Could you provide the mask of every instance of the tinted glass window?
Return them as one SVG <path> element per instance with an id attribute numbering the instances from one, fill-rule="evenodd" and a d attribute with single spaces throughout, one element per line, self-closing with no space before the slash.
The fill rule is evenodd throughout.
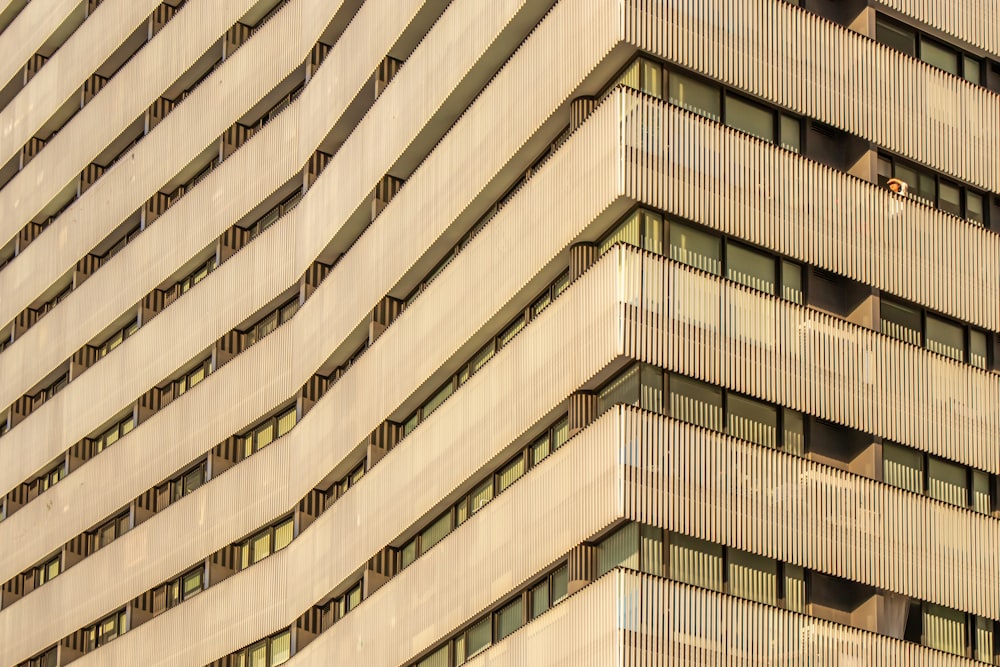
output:
<path id="1" fill-rule="evenodd" d="M 668 79 L 669 93 L 669 102 L 690 111 L 717 121 L 721 119 L 721 110 L 720 91 L 715 87 L 684 75 L 671 72 Z"/>
<path id="2" fill-rule="evenodd" d="M 922 39 L 921 44 L 921 53 L 919 57 L 927 63 L 953 74 L 959 74 L 959 56 L 954 50 L 927 39 Z"/>
<path id="3" fill-rule="evenodd" d="M 773 143 L 775 138 L 774 133 L 774 114 L 769 110 L 737 97 L 726 95 L 725 117 L 726 124 L 760 139 Z"/>
<path id="4" fill-rule="evenodd" d="M 878 41 L 900 51 L 912 56 L 916 56 L 916 38 L 914 33 L 901 27 L 879 20 L 876 29 L 876 37 Z"/>

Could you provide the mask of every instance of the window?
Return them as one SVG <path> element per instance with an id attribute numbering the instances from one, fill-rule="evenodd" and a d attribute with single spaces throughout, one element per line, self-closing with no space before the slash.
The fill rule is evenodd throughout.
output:
<path id="1" fill-rule="evenodd" d="M 198 384 L 210 374 L 211 370 L 211 356 L 200 363 L 193 369 L 189 371 L 183 376 L 174 382 L 174 396 L 179 397 Z"/>
<path id="2" fill-rule="evenodd" d="M 534 441 L 529 447 L 532 465 L 536 465 L 554 451 L 564 444 L 568 438 L 568 417 L 563 417 L 552 427 Z"/>
<path id="3" fill-rule="evenodd" d="M 933 172 L 884 153 L 880 153 L 878 159 L 878 183 L 885 188 L 890 178 L 896 178 L 906 183 L 908 188 L 907 194 L 941 210 L 970 221 L 980 226 L 986 226 L 985 198 L 982 193 L 939 176 Z"/>
<path id="4" fill-rule="evenodd" d="M 792 565 L 786 563 L 782 565 L 784 585 L 784 596 L 785 608 L 789 610 L 805 614 L 806 594 L 805 577 L 803 567 Z"/>
<path id="5" fill-rule="evenodd" d="M 290 630 L 285 630 L 265 639 L 260 641 L 234 654 L 233 667 L 275 667 L 288 661 L 290 657 L 291 637 Z"/>
<path id="6" fill-rule="evenodd" d="M 719 545 L 714 544 L 695 538 L 671 533 L 669 547 L 670 578 L 685 583 L 718 591 L 722 591 L 723 569 L 723 548 Z"/>
<path id="7" fill-rule="evenodd" d="M 58 378 L 51 384 L 43 390 L 42 395 L 45 400 L 49 400 L 68 385 L 68 374 L 64 374 Z"/>
<path id="8" fill-rule="evenodd" d="M 662 255 L 663 223 L 662 216 L 643 209 L 637 209 L 615 228 L 605 236 L 600 243 L 598 252 L 602 255 L 615 245 L 620 242 L 647 250 Z"/>
<path id="9" fill-rule="evenodd" d="M 49 489 L 65 477 L 65 462 L 59 464 L 38 478 L 37 485 L 39 494 Z"/>
<path id="10" fill-rule="evenodd" d="M 503 347 L 519 333 L 523 329 L 526 324 L 525 316 L 523 314 L 517 318 L 497 336 L 497 348 L 499 349 Z"/>
<path id="11" fill-rule="evenodd" d="M 57 667 L 57 647 L 53 647 L 41 654 L 31 659 L 26 663 L 26 667 Z"/>
<path id="12" fill-rule="evenodd" d="M 923 642 L 925 646 L 957 655 L 965 656 L 965 613 L 938 605 L 924 602 L 922 607 L 923 611 Z"/>
<path id="13" fill-rule="evenodd" d="M 917 493 L 922 493 L 924 489 L 924 461 L 921 453 L 911 449 L 889 443 L 883 443 L 883 478 L 886 483 Z"/>
<path id="14" fill-rule="evenodd" d="M 205 463 L 201 463 L 169 482 L 170 501 L 175 502 L 181 498 L 191 493 L 205 482 Z"/>
<path id="15" fill-rule="evenodd" d="M 165 602 L 167 608 L 175 606 L 193 597 L 202 591 L 204 587 L 204 566 L 199 566 L 165 585 L 166 598 Z"/>
<path id="16" fill-rule="evenodd" d="M 523 455 L 519 453 L 515 459 L 503 467 L 497 475 L 496 483 L 497 485 L 497 493 L 502 493 L 524 474 L 525 470 L 525 459 Z"/>
<path id="17" fill-rule="evenodd" d="M 496 641 L 500 641 L 508 636 L 521 627 L 523 620 L 523 607 L 522 598 L 519 596 L 498 611 L 495 615 L 496 628 L 495 633 Z"/>
<path id="18" fill-rule="evenodd" d="M 776 605 L 778 597 L 778 565 L 776 561 L 765 557 L 734 549 L 727 550 L 729 592 L 735 596 L 770 605 Z"/>
<path id="19" fill-rule="evenodd" d="M 670 258 L 674 260 L 716 275 L 721 275 L 722 261 L 721 238 L 679 223 L 670 223 Z"/>
<path id="20" fill-rule="evenodd" d="M 100 646 L 107 644 L 123 634 L 127 631 L 127 618 L 125 610 L 121 610 L 107 617 L 85 631 L 87 646 L 88 650 L 92 650 Z"/>
<path id="21" fill-rule="evenodd" d="M 737 244 L 731 243 L 726 246 L 726 275 L 728 279 L 751 288 L 771 294 L 775 294 L 776 276 L 776 264 L 773 257 Z"/>
<path id="22" fill-rule="evenodd" d="M 768 447 L 777 447 L 777 440 L 778 416 L 776 407 L 745 397 L 729 393 L 726 400 L 728 433 L 735 437 Z"/>
<path id="23" fill-rule="evenodd" d="M 967 475 L 965 467 L 938 459 L 934 457 L 928 457 L 927 466 L 927 492 L 929 496 L 945 502 L 963 507 L 968 505 Z"/>
<path id="24" fill-rule="evenodd" d="M 293 406 L 273 417 L 268 419 L 254 428 L 248 433 L 242 436 L 244 457 L 249 456 L 265 447 L 278 438 L 288 433 L 296 423 L 296 408 Z"/>
<path id="25" fill-rule="evenodd" d="M 98 358 L 102 358 L 119 346 L 122 342 L 136 333 L 139 327 L 136 319 L 123 328 L 117 331 L 110 337 L 97 347 L 97 354 Z"/>
<path id="26" fill-rule="evenodd" d="M 265 337 L 292 318 L 297 311 L 299 306 L 298 296 L 297 296 L 276 310 L 270 313 L 248 329 L 245 335 L 245 347 L 251 346 Z"/>
<path id="27" fill-rule="evenodd" d="M 624 85 L 656 97 L 662 98 L 662 69 L 659 64 L 645 58 L 637 58 L 622 74 L 613 85 Z"/>
<path id="28" fill-rule="evenodd" d="M 965 362 L 982 369 L 988 368 L 988 336 L 983 332 L 926 312 L 921 309 L 899 303 L 884 296 L 881 300 L 881 332 L 892 337 L 917 345 L 921 345 L 934 352 L 955 360 Z"/>
<path id="29" fill-rule="evenodd" d="M 933 66 L 957 76 L 961 76 L 973 84 L 982 85 L 982 61 L 953 47 L 936 41 L 910 27 L 878 15 L 876 21 L 876 40 L 911 57 L 916 57 Z"/>
<path id="30" fill-rule="evenodd" d="M 883 299 L 881 303 L 881 333 L 917 345 L 922 345 L 921 322 L 921 315 L 918 310 Z"/>
<path id="31" fill-rule="evenodd" d="M 102 548 L 123 535 L 130 529 L 130 516 L 128 510 L 102 525 L 92 534 L 91 539 L 92 550 L 96 550 Z"/>
<path id="32" fill-rule="evenodd" d="M 50 581 L 60 574 L 61 570 L 61 556 L 57 555 L 35 568 L 35 585 L 40 586 Z"/>
<path id="33" fill-rule="evenodd" d="M 722 389 L 698 381 L 675 375 L 671 375 L 669 379 L 670 403 L 670 416 L 676 419 L 692 423 L 707 428 L 718 431 L 722 431 Z"/>
<path id="34" fill-rule="evenodd" d="M 715 121 L 722 119 L 720 92 L 718 88 L 681 73 L 670 71 L 668 75 L 668 101 L 672 104 Z"/>
<path id="35" fill-rule="evenodd" d="M 262 560 L 268 556 L 286 547 L 292 541 L 294 528 L 293 519 L 289 518 L 264 529 L 236 546 L 240 555 L 240 570 L 244 569 Z"/>
<path id="36" fill-rule="evenodd" d="M 937 317 L 926 315 L 926 345 L 928 349 L 959 361 L 964 361 L 965 354 L 964 331 L 962 327 Z"/>
<path id="37" fill-rule="evenodd" d="M 184 294 L 194 286 L 199 283 L 211 273 L 217 266 L 215 257 L 213 257 L 197 268 L 190 274 L 177 283 L 179 293 Z"/>
<path id="38" fill-rule="evenodd" d="M 976 511 L 989 515 L 992 511 L 991 490 L 991 482 L 989 473 L 977 470 L 972 470 L 972 508 Z"/>
<path id="39" fill-rule="evenodd" d="M 93 452 L 95 455 L 99 453 L 116 442 L 130 432 L 134 427 L 134 419 L 131 415 L 121 421 L 97 437 L 93 442 Z"/>
<path id="40" fill-rule="evenodd" d="M 567 596 L 568 576 L 568 566 L 563 565 L 545 578 L 542 582 L 532 588 L 530 594 L 531 601 L 530 616 L 532 620 L 538 617 Z"/>
<path id="41" fill-rule="evenodd" d="M 771 110 L 733 95 L 727 93 L 725 100 L 725 124 L 755 137 L 771 143 L 775 142 L 775 115 Z"/>
<path id="42" fill-rule="evenodd" d="M 448 646 L 445 645 L 430 655 L 421 660 L 417 663 L 417 667 L 450 667 L 448 660 Z"/>
<path id="43" fill-rule="evenodd" d="M 291 195 L 275 206 L 258 219 L 247 228 L 249 233 L 248 240 L 255 238 L 268 228 L 282 216 L 294 209 L 302 198 L 302 192 L 300 188 Z"/>

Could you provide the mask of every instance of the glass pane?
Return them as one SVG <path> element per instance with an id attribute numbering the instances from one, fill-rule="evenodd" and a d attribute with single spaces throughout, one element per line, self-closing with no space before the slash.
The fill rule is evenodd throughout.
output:
<path id="1" fill-rule="evenodd" d="M 555 450 L 562 446 L 568 440 L 568 418 L 565 417 L 552 427 L 552 449 Z"/>
<path id="2" fill-rule="evenodd" d="M 880 42 L 909 55 L 916 56 L 916 39 L 914 33 L 901 27 L 879 20 L 876 26 L 876 39 Z"/>
<path id="3" fill-rule="evenodd" d="M 270 665 L 273 667 L 285 663 L 290 657 L 290 632 L 285 632 L 276 636 L 271 639 L 271 656 Z"/>
<path id="4" fill-rule="evenodd" d="M 293 520 L 290 518 L 275 527 L 274 542 L 274 551 L 276 552 L 284 548 L 292 541 L 293 537 L 294 527 Z"/>
<path id="5" fill-rule="evenodd" d="M 407 435 L 413 431 L 419 423 L 419 411 L 410 416 L 403 425 L 403 436 Z"/>
<path id="6" fill-rule="evenodd" d="M 966 218 L 981 225 L 985 225 L 984 204 L 982 195 L 966 190 Z"/>
<path id="7" fill-rule="evenodd" d="M 460 525 L 466 521 L 469 515 L 468 509 L 469 505 L 469 500 L 467 496 L 457 503 L 455 507 L 456 513 L 456 525 Z"/>
<path id="8" fill-rule="evenodd" d="M 959 74 L 959 58 L 957 53 L 951 49 L 935 42 L 922 38 L 920 48 L 920 58 L 927 63 L 953 74 Z"/>
<path id="9" fill-rule="evenodd" d="M 471 509 L 472 513 L 476 512 L 492 499 L 493 495 L 493 483 L 491 478 L 473 492 L 471 496 Z"/>
<path id="10" fill-rule="evenodd" d="M 776 561 L 764 557 L 734 549 L 729 549 L 728 570 L 730 589 L 731 594 L 736 596 L 770 605 L 775 605 L 777 601 L 777 565 Z"/>
<path id="11" fill-rule="evenodd" d="M 462 634 L 454 639 L 453 645 L 454 647 L 454 665 L 460 665 L 464 663 L 466 657 L 465 644 L 466 646 L 465 634 Z"/>
<path id="12" fill-rule="evenodd" d="M 190 573 L 184 577 L 182 581 L 183 597 L 186 599 L 195 595 L 202 590 L 202 571 L 198 569 L 198 571 Z"/>
<path id="13" fill-rule="evenodd" d="M 508 636 L 521 627 L 522 623 L 522 599 L 519 597 L 504 607 L 497 614 L 497 641 L 501 640 Z"/>
<path id="14" fill-rule="evenodd" d="M 746 397 L 730 394 L 727 401 L 727 410 L 728 432 L 735 437 L 768 447 L 776 447 L 777 423 L 777 411 L 775 407 Z"/>
<path id="15" fill-rule="evenodd" d="M 360 584 L 359 584 L 346 594 L 346 606 L 348 612 L 354 609 L 359 605 L 362 598 L 362 590 Z"/>
<path id="16" fill-rule="evenodd" d="M 801 267 L 797 264 L 787 261 L 782 261 L 781 266 L 782 298 L 797 304 L 803 304 L 803 297 Z"/>
<path id="17" fill-rule="evenodd" d="M 534 302 L 532 306 L 532 317 L 537 317 L 551 302 L 551 298 L 549 292 L 547 292 Z M 467 378 L 468 371 L 465 369 L 466 377 Z M 464 381 L 460 377 L 460 383 Z"/>
<path id="18" fill-rule="evenodd" d="M 917 345 L 922 345 L 921 324 L 921 315 L 918 310 L 883 299 L 881 303 L 881 333 Z"/>
<path id="19" fill-rule="evenodd" d="M 451 519 L 449 513 L 445 513 L 426 529 L 421 534 L 421 554 L 425 553 L 432 547 L 443 539 L 451 530 Z"/>
<path id="20" fill-rule="evenodd" d="M 891 160 L 881 155 L 878 158 L 877 174 L 878 182 L 879 186 L 886 186 L 888 181 L 893 175 L 893 169 Z"/>
<path id="21" fill-rule="evenodd" d="M 568 287 L 570 283 L 569 275 L 568 272 L 561 275 L 553 284 L 553 298 L 556 298 L 564 292 Z"/>
<path id="22" fill-rule="evenodd" d="M 670 223 L 670 257 L 674 260 L 700 269 L 716 275 L 721 275 L 721 240 L 715 236 L 686 226 L 679 223 Z"/>
<path id="23" fill-rule="evenodd" d="M 935 201 L 936 184 L 933 176 L 926 172 L 918 171 L 917 187 L 913 192 L 914 196 L 924 200 L 929 204 L 933 205 Z"/>
<path id="24" fill-rule="evenodd" d="M 958 186 L 952 183 L 943 180 L 939 182 L 938 203 L 938 208 L 957 216 L 962 216 L 961 190 Z"/>
<path id="25" fill-rule="evenodd" d="M 255 433 L 255 445 L 257 450 L 264 448 L 273 441 L 274 423 L 270 421 L 268 423 L 258 428 Z"/>
<path id="26" fill-rule="evenodd" d="M 640 82 L 641 76 L 640 61 L 637 59 L 623 72 L 616 83 L 618 84 L 627 86 L 636 90 L 640 90 Z"/>
<path id="27" fill-rule="evenodd" d="M 663 249 L 663 218 L 658 214 L 647 211 L 642 211 L 643 225 L 643 249 L 662 255 Z"/>
<path id="28" fill-rule="evenodd" d="M 267 667 L 267 646 L 266 642 L 262 642 L 249 649 L 248 667 Z"/>
<path id="29" fill-rule="evenodd" d="M 523 456 L 519 454 L 517 458 L 505 466 L 499 473 L 497 483 L 497 493 L 501 493 L 523 475 L 525 470 L 525 464 Z"/>
<path id="30" fill-rule="evenodd" d="M 970 56 L 964 56 L 963 76 L 967 80 L 976 85 L 981 85 L 982 81 L 982 66 L 980 61 Z"/>
<path id="31" fill-rule="evenodd" d="M 598 398 L 598 416 L 617 404 L 638 406 L 640 395 L 639 372 L 639 364 L 634 364 L 623 373 L 613 380 L 600 391 Z"/>
<path id="32" fill-rule="evenodd" d="M 501 348 L 509 342 L 525 325 L 525 320 L 523 315 L 521 315 L 497 337 L 497 345 L 498 349 Z"/>
<path id="33" fill-rule="evenodd" d="M 206 375 L 204 365 L 190 374 L 187 379 L 188 380 L 187 384 L 188 388 L 193 387 L 199 383 L 204 379 Z"/>
<path id="34" fill-rule="evenodd" d="M 619 242 L 638 247 L 642 247 L 641 228 L 642 218 L 641 211 L 637 210 L 631 215 L 609 234 L 601 243 L 599 247 L 599 255 L 603 255 L 617 243 Z"/>
<path id="35" fill-rule="evenodd" d="M 671 375 L 669 380 L 670 396 L 670 417 L 696 424 L 717 431 L 722 431 L 722 390 L 700 382 L 679 376 Z"/>
<path id="36" fill-rule="evenodd" d="M 257 536 L 252 541 L 252 553 L 253 563 L 257 563 L 270 554 L 271 536 L 269 530 Z"/>
<path id="37" fill-rule="evenodd" d="M 494 354 L 493 343 L 491 343 L 478 352 L 470 361 L 470 369 L 473 374 L 479 370 Z"/>
<path id="38" fill-rule="evenodd" d="M 722 570 L 723 562 L 721 546 L 683 535 L 671 534 L 669 549 L 670 578 L 684 583 L 720 591 L 722 586 Z"/>
<path id="39" fill-rule="evenodd" d="M 204 469 L 200 466 L 189 473 L 184 477 L 183 484 L 183 490 L 184 494 L 190 493 L 202 485 L 204 478 Z"/>
<path id="40" fill-rule="evenodd" d="M 401 555 L 401 567 L 404 568 L 416 560 L 416 540 L 412 540 L 403 547 Z"/>
<path id="41" fill-rule="evenodd" d="M 791 410 L 785 409 L 783 412 L 783 439 L 782 443 L 783 449 L 787 452 L 801 456 L 804 455 L 804 419 L 801 413 Z"/>
<path id="42" fill-rule="evenodd" d="M 552 599 L 551 604 L 554 605 L 563 600 L 568 595 L 568 568 L 565 565 L 554 572 L 552 576 Z"/>
<path id="43" fill-rule="evenodd" d="M 883 476 L 886 483 L 917 493 L 923 493 L 923 454 L 914 450 L 889 443 L 883 443 Z"/>
<path id="44" fill-rule="evenodd" d="M 727 95 L 726 100 L 725 113 L 726 117 L 725 121 L 726 125 L 742 131 L 765 141 L 774 143 L 774 112 L 734 96 Z"/>
<path id="45" fill-rule="evenodd" d="M 926 319 L 926 345 L 928 349 L 959 361 L 964 361 L 965 357 L 964 332 L 962 327 L 947 321 L 928 315 Z"/>
<path id="46" fill-rule="evenodd" d="M 115 539 L 115 524 L 113 523 L 105 526 L 100 529 L 98 535 L 98 548 L 105 546 Z"/>
<path id="47" fill-rule="evenodd" d="M 291 319 L 297 311 L 299 307 L 298 301 L 294 301 L 282 307 L 280 311 L 280 322 L 284 323 Z"/>
<path id="48" fill-rule="evenodd" d="M 668 98 L 670 103 L 695 113 L 717 121 L 721 119 L 721 111 L 720 92 L 718 88 L 678 73 L 670 72 L 668 76 Z"/>
<path id="49" fill-rule="evenodd" d="M 650 95 L 660 98 L 662 97 L 662 73 L 660 65 L 645 59 L 640 59 L 641 66 L 642 82 L 641 90 Z"/>
<path id="50" fill-rule="evenodd" d="M 54 578 L 59 575 L 60 569 L 60 562 L 58 558 L 57 558 L 47 563 L 45 575 L 46 582 Z"/>
<path id="51" fill-rule="evenodd" d="M 491 643 L 491 620 L 488 616 L 468 630 L 467 635 L 467 657 L 471 657 L 488 647 Z"/>
<path id="52" fill-rule="evenodd" d="M 782 114 L 780 122 L 780 145 L 787 150 L 797 153 L 801 153 L 801 134 L 800 121 L 796 118 Z"/>
<path id="53" fill-rule="evenodd" d="M 957 655 L 965 655 L 965 613 L 937 605 L 924 602 L 923 607 L 923 642 L 925 646 L 940 650 Z"/>
<path id="54" fill-rule="evenodd" d="M 729 244 L 727 248 L 726 264 L 727 272 L 727 278 L 746 286 L 771 294 L 775 294 L 775 260 L 771 257 L 736 244 Z"/>
<path id="55" fill-rule="evenodd" d="M 449 380 L 434 396 L 433 395 L 423 407 L 423 418 L 425 418 L 440 406 L 453 392 L 453 384 Z"/>
<path id="56" fill-rule="evenodd" d="M 928 495 L 942 501 L 963 507 L 967 506 L 968 501 L 966 469 L 962 466 L 931 457 L 928 461 Z"/>
<path id="57" fill-rule="evenodd" d="M 975 647 L 974 658 L 982 662 L 993 663 L 994 659 L 993 653 L 994 641 L 994 620 L 977 616 L 975 619 Z"/>
<path id="58" fill-rule="evenodd" d="M 599 577 L 618 566 L 639 570 L 639 526 L 635 523 L 630 523 L 606 538 L 601 542 L 598 548 L 597 577 Z"/>
<path id="59" fill-rule="evenodd" d="M 650 575 L 662 576 L 663 552 L 663 530 L 642 524 L 641 523 L 639 533 L 640 563 L 640 570 Z"/>
<path id="60" fill-rule="evenodd" d="M 288 433 L 296 424 L 296 411 L 294 407 L 292 409 L 284 413 L 278 418 L 277 429 L 277 437 L 280 437 Z"/>
<path id="61" fill-rule="evenodd" d="M 793 565 L 785 564 L 783 568 L 784 572 L 784 581 L 785 605 L 788 610 L 803 613 L 805 612 L 805 585 L 803 568 Z"/>
<path id="62" fill-rule="evenodd" d="M 663 408 L 664 379 L 662 370 L 654 366 L 646 364 L 641 364 L 640 369 L 640 400 L 639 405 L 643 409 L 662 414 Z"/>
<path id="63" fill-rule="evenodd" d="M 531 597 L 532 601 L 531 618 L 534 619 L 549 609 L 549 584 L 547 580 L 532 589 Z"/>
<path id="64" fill-rule="evenodd" d="M 448 662 L 448 646 L 445 645 L 433 653 L 417 663 L 417 667 L 449 667 Z"/>
<path id="65" fill-rule="evenodd" d="M 532 445 L 532 460 L 533 464 L 537 464 L 549 455 L 550 451 L 550 443 L 548 433 L 537 440 Z"/>
<path id="66" fill-rule="evenodd" d="M 972 473 L 973 497 L 973 510 L 987 514 L 991 513 L 990 482 L 990 477 L 988 473 L 974 469 Z"/>

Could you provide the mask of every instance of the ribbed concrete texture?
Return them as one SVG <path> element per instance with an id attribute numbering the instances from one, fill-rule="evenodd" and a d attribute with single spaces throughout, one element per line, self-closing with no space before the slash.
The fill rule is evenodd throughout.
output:
<path id="1" fill-rule="evenodd" d="M 747 665 L 1000 665 L 1000 4 L 984 0 L 0 0 L 0 667 L 362 665 L 366 667 Z"/>

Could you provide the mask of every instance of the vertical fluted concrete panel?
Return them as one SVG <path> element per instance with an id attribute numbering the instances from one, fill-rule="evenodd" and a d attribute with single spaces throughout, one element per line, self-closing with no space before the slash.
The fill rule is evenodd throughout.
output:
<path id="1" fill-rule="evenodd" d="M 993 192 L 1000 191 L 1000 152 L 986 148 L 1000 142 L 1000 96 L 903 54 L 812 13 L 806 12 L 783 0 L 719 0 L 662 3 L 628 0 L 625 19 L 626 39 L 645 50 L 711 78 L 866 139 L 893 152 Z M 739 31 L 725 26 L 740 26 Z"/>
<path id="2" fill-rule="evenodd" d="M 0 61 L 0 88 L 16 76 L 19 76 L 24 65 L 52 35 L 59 26 L 76 10 L 82 13 L 81 0 L 57 0 L 50 2 L 28 3 L 0 34 L 0 53 L 3 57 Z M 0 124 L 0 131 L 7 131 L 4 126 Z"/>
<path id="3" fill-rule="evenodd" d="M 901 198 L 882 188 L 706 120 L 655 99 L 631 92 L 623 94 L 621 126 L 624 191 L 633 199 L 800 260 L 993 331 L 1000 330 L 1000 236 L 911 199 Z"/>
<path id="4" fill-rule="evenodd" d="M 1000 4 L 995 0 L 969 0 L 959 3 L 940 3 L 935 0 L 877 0 L 873 5 L 877 8 L 881 5 L 951 36 L 989 52 L 994 59 L 1000 59 L 1000 33 L 995 29 L 1000 11 Z"/>
<path id="5" fill-rule="evenodd" d="M 39 72 L 0 113 L 0 163 L 4 163 L 32 137 L 68 99 L 78 96 L 80 88 L 137 28 L 145 25 L 147 17 L 159 4 L 159 0 L 105 0 L 101 7 L 101 15 L 93 20 L 86 20 L 56 52 Z M 142 68 L 147 75 L 154 69 L 161 69 L 165 78 L 171 68 L 165 66 L 166 60 L 146 62 Z M 126 125 L 107 127 L 107 131 L 121 132 Z M 105 145 L 90 145 L 91 150 L 100 151 Z M 142 99 L 129 99 L 141 105 Z M 174 77 L 183 70 L 172 70 Z"/>

